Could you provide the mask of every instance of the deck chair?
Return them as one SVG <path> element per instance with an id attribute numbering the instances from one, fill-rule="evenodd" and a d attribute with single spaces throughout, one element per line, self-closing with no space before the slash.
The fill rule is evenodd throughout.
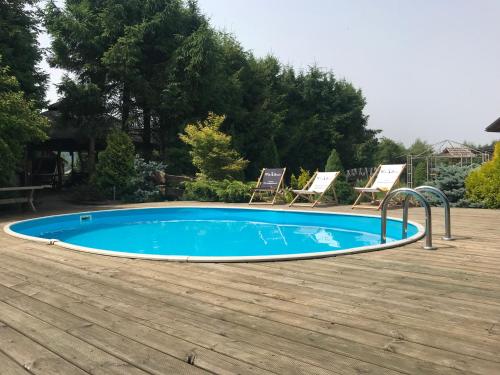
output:
<path id="1" fill-rule="evenodd" d="M 376 200 L 376 193 L 384 193 L 384 198 L 396 185 L 399 181 L 399 179 L 407 164 L 393 164 L 391 165 L 380 165 L 370 179 L 365 187 L 356 187 L 355 189 L 359 194 L 351 209 L 358 208 L 373 208 L 380 209 L 384 199 L 381 199 L 378 206 L 370 205 L 364 205 L 360 204 L 361 200 L 364 196 L 368 196 L 372 202 Z"/>
<path id="2" fill-rule="evenodd" d="M 254 198 L 260 197 L 262 199 L 266 197 L 273 197 L 271 204 L 274 204 L 278 195 L 284 196 L 284 179 L 286 168 L 264 168 L 261 173 L 256 186 L 252 191 L 252 195 L 250 200 L 248 204 L 267 203 L 266 201 L 262 202 L 253 202 Z"/>
<path id="3" fill-rule="evenodd" d="M 295 205 L 298 198 L 302 197 L 308 200 L 309 202 L 308 206 L 314 207 L 322 200 L 324 195 L 329 188 L 333 185 L 340 172 L 315 172 L 315 173 L 302 190 L 291 190 L 296 196 L 289 205 L 290 206 Z M 338 204 L 336 193 L 333 187 L 334 202 Z"/>

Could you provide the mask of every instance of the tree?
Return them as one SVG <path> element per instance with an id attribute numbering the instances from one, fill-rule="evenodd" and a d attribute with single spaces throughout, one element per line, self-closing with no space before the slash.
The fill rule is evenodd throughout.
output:
<path id="1" fill-rule="evenodd" d="M 98 188 L 109 195 L 114 190 L 117 197 L 121 197 L 125 193 L 127 193 L 132 186 L 136 172 L 135 173 L 134 162 L 135 152 L 133 143 L 129 136 L 125 133 L 118 130 L 113 130 L 108 136 L 106 149 L 100 153 L 98 162 L 96 166 L 96 172 L 92 180 Z"/>
<path id="2" fill-rule="evenodd" d="M 343 167 L 342 166 L 341 161 L 337 152 L 337 151 L 333 148 L 328 158 L 325 166 L 325 170 L 326 172 L 330 172 L 343 171 Z"/>
<path id="3" fill-rule="evenodd" d="M 200 177 L 205 177 L 209 179 L 222 180 L 226 178 L 240 177 L 242 172 L 249 162 L 243 159 L 231 146 L 231 137 L 220 131 L 220 127 L 226 117 L 220 116 L 210 113 L 206 120 L 198 122 L 194 124 L 188 124 L 185 129 L 185 133 L 180 135 L 181 140 L 185 143 L 192 147 L 190 153 L 193 164 L 200 172 Z"/>
<path id="4" fill-rule="evenodd" d="M 89 146 L 88 170 L 91 175 L 94 171 L 96 155 L 96 140 L 98 136 L 103 136 L 110 126 L 111 119 L 107 114 L 106 101 L 101 90 L 96 84 L 90 83 L 78 83 L 66 77 L 58 87 L 59 93 L 63 95 L 58 106 L 61 113 L 61 117 L 57 126 L 72 126 L 80 130 L 82 136 L 88 139 Z"/>
<path id="5" fill-rule="evenodd" d="M 34 103 L 37 108 L 43 108 L 46 85 L 48 76 L 37 66 L 42 59 L 43 54 L 38 45 L 37 40 L 39 19 L 37 15 L 36 4 L 37 0 L 16 0 L 14 1 L 0 1 L 0 49 L 2 56 L 2 63 L 10 68 L 10 74 L 15 77 L 19 83 L 19 89 L 24 92 L 27 100 L 34 100 Z"/>
<path id="6" fill-rule="evenodd" d="M 432 146 L 427 143 L 427 142 L 417 138 L 413 144 L 408 148 L 408 153 L 415 156 L 425 156 L 430 155 L 434 152 Z"/>
<path id="7" fill-rule="evenodd" d="M 378 144 L 375 158 L 376 160 L 376 164 L 395 164 L 400 163 L 406 159 L 406 150 L 403 144 L 394 141 L 386 137 L 382 137 Z"/>
<path id="8" fill-rule="evenodd" d="M 46 131 L 48 128 L 48 122 L 46 118 L 40 114 L 36 108 L 35 101 L 27 99 L 15 77 L 12 76 L 8 68 L 0 65 L 0 184 L 9 183 L 21 160 L 26 146 L 29 142 L 33 142 L 46 139 Z"/>

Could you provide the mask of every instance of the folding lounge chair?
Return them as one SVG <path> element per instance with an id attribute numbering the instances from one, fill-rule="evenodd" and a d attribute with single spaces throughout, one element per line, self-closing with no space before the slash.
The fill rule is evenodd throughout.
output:
<path id="1" fill-rule="evenodd" d="M 355 190 L 360 193 L 353 205 L 352 208 L 373 208 L 380 209 L 385 196 L 392 190 L 399 181 L 401 175 L 407 164 L 395 164 L 393 165 L 380 165 L 370 179 L 365 187 L 356 187 Z M 378 206 L 370 205 L 364 205 L 360 204 L 361 200 L 363 196 L 368 196 L 372 202 L 377 200 L 376 193 L 384 193 L 384 198 L 381 199 Z"/>
<path id="2" fill-rule="evenodd" d="M 253 191 L 249 204 L 264 203 L 268 202 L 253 202 L 254 198 L 259 196 L 261 199 L 265 196 L 273 197 L 271 204 L 274 204 L 278 195 L 284 195 L 284 177 L 286 168 L 264 168 L 261 173 L 256 186 Z"/>
<path id="3" fill-rule="evenodd" d="M 303 197 L 309 201 L 311 207 L 315 207 L 322 199 L 325 193 L 334 183 L 340 172 L 316 172 L 304 187 L 302 190 L 292 190 L 296 195 L 292 202 L 288 205 L 291 206 L 296 202 L 299 197 Z M 338 203 L 336 193 L 333 187 L 333 192 L 335 203 Z"/>

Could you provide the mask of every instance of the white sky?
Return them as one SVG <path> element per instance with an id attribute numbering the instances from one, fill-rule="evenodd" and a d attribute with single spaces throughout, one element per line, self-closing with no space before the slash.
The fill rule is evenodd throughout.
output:
<path id="1" fill-rule="evenodd" d="M 500 42 L 500 24 L 497 19 L 500 12 L 500 0 L 309 0 L 198 0 L 199 5 L 215 27 L 233 33 L 243 46 L 261 57 L 271 52 L 285 63 L 301 69 L 313 64 L 332 71 L 340 78 L 345 78 L 363 90 L 367 103 L 365 113 L 369 115 L 369 127 L 383 130 L 383 135 L 410 145 L 417 136 L 432 143 L 447 139 L 487 143 L 499 138 L 499 133 L 486 133 L 483 129 L 500 115 L 500 104 L 498 90 L 500 86 Z M 49 101 L 57 98 L 54 84 L 60 81 L 61 73 L 45 66 L 50 71 L 52 84 L 48 93 Z M 48 46 L 48 39 L 46 35 L 40 37 L 42 45 Z"/>

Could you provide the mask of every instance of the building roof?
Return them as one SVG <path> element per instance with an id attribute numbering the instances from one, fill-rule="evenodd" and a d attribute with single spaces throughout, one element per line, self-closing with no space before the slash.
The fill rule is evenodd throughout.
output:
<path id="1" fill-rule="evenodd" d="M 476 154 L 470 148 L 466 147 L 445 147 L 441 153 L 442 156 L 448 156 L 454 158 L 470 158 L 476 156 Z"/>
<path id="2" fill-rule="evenodd" d="M 485 129 L 488 132 L 500 132 L 500 117 L 497 119 Z"/>

